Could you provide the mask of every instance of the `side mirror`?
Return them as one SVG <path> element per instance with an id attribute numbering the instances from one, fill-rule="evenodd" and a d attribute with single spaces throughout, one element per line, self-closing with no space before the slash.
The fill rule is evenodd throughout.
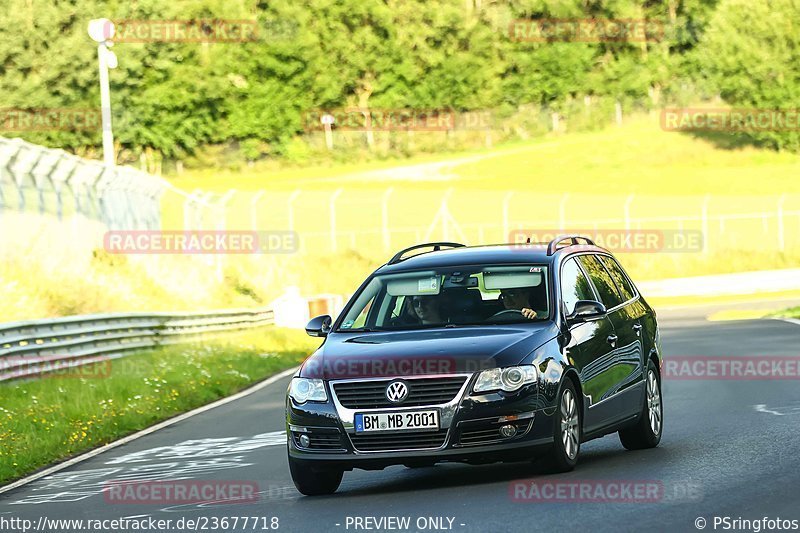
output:
<path id="1" fill-rule="evenodd" d="M 576 323 L 590 321 L 601 317 L 605 315 L 607 311 L 605 307 L 602 303 L 592 300 L 580 300 L 576 302 L 574 310 L 571 314 L 566 317 L 569 322 Z"/>
<path id="2" fill-rule="evenodd" d="M 332 320 L 331 316 L 327 315 L 322 315 L 314 318 L 309 321 L 305 328 L 306 333 L 310 336 L 315 337 L 326 337 L 331 330 Z"/>

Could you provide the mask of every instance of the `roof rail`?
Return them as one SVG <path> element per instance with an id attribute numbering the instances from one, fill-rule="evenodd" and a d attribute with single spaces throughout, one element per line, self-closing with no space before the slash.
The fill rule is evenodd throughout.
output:
<path id="1" fill-rule="evenodd" d="M 392 265 L 398 263 L 404 259 L 403 255 L 408 252 L 418 249 L 429 247 L 433 247 L 433 252 L 440 251 L 442 247 L 455 248 L 463 247 L 466 245 L 452 242 L 433 242 L 431 243 L 427 243 L 415 245 L 402 250 L 392 257 L 387 264 Z"/>
<path id="2" fill-rule="evenodd" d="M 558 236 L 551 241 L 550 242 L 547 247 L 547 255 L 549 256 L 554 254 L 558 249 L 558 245 L 562 242 L 569 239 L 571 242 L 567 245 L 569 246 L 581 244 L 577 240 L 581 240 L 585 241 L 585 244 L 592 245 L 596 244 L 592 240 L 587 237 L 575 234 L 570 234 L 566 235 L 562 235 Z"/>

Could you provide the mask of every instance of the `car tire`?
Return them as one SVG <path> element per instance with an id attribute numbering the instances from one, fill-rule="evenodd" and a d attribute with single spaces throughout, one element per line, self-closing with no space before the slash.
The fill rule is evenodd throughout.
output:
<path id="1" fill-rule="evenodd" d="M 646 377 L 646 391 L 644 404 L 636 424 L 629 428 L 619 431 L 620 442 L 627 450 L 634 450 L 652 448 L 659 444 L 663 430 L 663 407 L 661 391 L 661 379 L 657 368 L 652 360 L 648 362 Z"/>
<path id="2" fill-rule="evenodd" d="M 567 472 L 573 470 L 577 463 L 580 450 L 581 436 L 581 411 L 575 387 L 570 379 L 565 378 L 559 394 L 556 410 L 553 417 L 554 429 L 554 444 L 545 460 L 553 472 Z"/>
<path id="3" fill-rule="evenodd" d="M 307 496 L 327 495 L 335 493 L 341 483 L 343 476 L 343 470 L 330 468 L 316 467 L 309 464 L 305 461 L 295 459 L 290 456 L 288 460 L 291 476 L 295 486 L 299 492 Z"/>

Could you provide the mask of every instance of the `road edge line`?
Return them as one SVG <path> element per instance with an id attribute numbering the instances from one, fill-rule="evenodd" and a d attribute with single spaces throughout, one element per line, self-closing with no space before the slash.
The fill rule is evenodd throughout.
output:
<path id="1" fill-rule="evenodd" d="M 786 322 L 798 325 L 800 325 L 800 319 L 785 317 L 771 317 L 772 319 Z"/>
<path id="2" fill-rule="evenodd" d="M 0 486 L 0 494 L 19 488 L 41 478 L 80 463 L 115 448 L 136 440 L 177 423 L 197 415 L 250 395 L 296 372 L 299 367 L 294 367 L 281 372 L 233 395 L 226 397 L 163 421 L 154 425 L 85 453 L 52 466 L 4 486 Z"/>

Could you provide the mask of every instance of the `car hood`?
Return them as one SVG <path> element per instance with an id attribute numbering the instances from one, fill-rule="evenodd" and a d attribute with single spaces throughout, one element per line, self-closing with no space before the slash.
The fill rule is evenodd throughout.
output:
<path id="1" fill-rule="evenodd" d="M 529 354 L 544 343 L 558 335 L 558 329 L 552 321 L 532 324 L 500 325 L 474 327 L 440 328 L 414 331 L 349 333 L 331 333 L 323 345 L 304 363 L 299 375 L 307 378 L 343 379 L 475 372 L 480 370 L 510 366 L 520 363 Z"/>

